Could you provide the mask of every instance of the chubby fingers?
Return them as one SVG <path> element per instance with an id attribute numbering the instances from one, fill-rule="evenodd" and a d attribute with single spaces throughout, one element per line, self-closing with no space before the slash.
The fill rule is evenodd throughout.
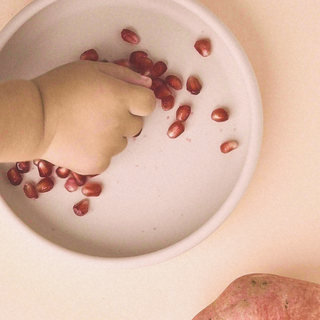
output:
<path id="1" fill-rule="evenodd" d="M 156 99 L 151 89 L 149 89 L 153 81 L 148 77 L 139 74 L 125 67 L 119 66 L 115 64 L 111 63 L 95 62 L 94 64 L 100 72 L 124 82 L 124 96 L 128 96 L 128 108 L 130 113 L 137 116 L 146 116 L 153 112 L 156 104 Z"/>
<path id="2" fill-rule="evenodd" d="M 138 85 L 145 87 L 150 88 L 152 84 L 152 80 L 149 77 L 141 75 L 140 74 L 133 71 L 128 68 L 111 63 L 99 62 L 95 62 L 95 65 L 98 69 L 101 72 L 118 79 L 131 84 Z"/>
<path id="3" fill-rule="evenodd" d="M 148 115 L 152 113 L 156 105 L 156 99 L 154 94 L 152 90 L 146 88 L 141 86 L 137 86 L 130 84 L 127 85 L 127 86 L 130 93 L 130 98 L 128 102 L 128 109 L 131 114 L 134 115 L 143 117 Z"/>
<path id="4" fill-rule="evenodd" d="M 137 135 L 142 130 L 143 126 L 143 118 L 139 116 L 132 115 L 131 113 L 128 113 L 126 117 L 125 121 L 123 121 L 124 125 L 123 126 L 123 136 L 126 137 L 132 137 Z"/>

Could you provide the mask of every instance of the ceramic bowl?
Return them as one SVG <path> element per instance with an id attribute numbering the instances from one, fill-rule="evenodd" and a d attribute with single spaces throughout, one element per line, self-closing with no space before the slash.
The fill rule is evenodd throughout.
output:
<path id="1" fill-rule="evenodd" d="M 235 38 L 215 15 L 199 3 L 191 0 L 56 0 L 35 0 L 18 14 L 0 33 L 0 81 L 19 78 L 30 79 L 60 65 L 77 60 L 82 52 L 94 47 L 102 59 L 114 60 L 128 57 L 132 51 L 146 50 L 154 61 L 163 60 L 168 64 L 167 74 L 175 74 L 183 79 L 184 89 L 176 92 L 176 107 L 169 111 L 162 110 L 159 101 L 154 113 L 145 119 L 143 132 L 137 139 L 129 139 L 126 150 L 112 159 L 110 167 L 102 174 L 92 179 L 102 183 L 104 189 L 100 197 L 90 199 L 90 209 L 87 215 L 80 217 L 74 214 L 72 208 L 75 203 L 84 198 L 80 191 L 69 193 L 64 189 L 64 180 L 54 177 L 56 185 L 50 193 L 43 194 L 36 200 L 27 199 L 22 189 L 25 182 L 39 180 L 36 167 L 26 174 L 20 186 L 14 187 L 6 180 L 6 172 L 14 164 L 1 164 L 0 169 L 1 211 L 21 227 L 26 236 L 33 237 L 35 243 L 42 241 L 53 254 L 58 251 L 77 259 L 95 259 L 111 268 L 128 268 L 150 265 L 167 260 L 185 252 L 198 244 L 214 232 L 234 210 L 248 186 L 258 160 L 262 135 L 262 109 L 259 90 L 253 70 L 243 50 Z M 191 104 L 192 113 L 186 123 L 186 131 L 176 139 L 168 139 L 167 129 L 175 119 L 176 108 L 181 104 Z M 212 55 L 203 58 L 194 48 L 194 43 L 200 38 L 210 38 L 212 45 Z M 185 88 L 185 81 L 191 75 L 195 75 L 202 81 L 203 89 L 199 95 L 192 95 Z M 122 41 L 120 33 L 123 28 L 131 28 L 142 38 L 138 46 Z M 222 106 L 228 110 L 230 117 L 228 121 L 219 123 L 211 120 L 211 111 Z M 220 152 L 220 145 L 227 140 L 237 140 L 238 148 L 227 154 Z"/>

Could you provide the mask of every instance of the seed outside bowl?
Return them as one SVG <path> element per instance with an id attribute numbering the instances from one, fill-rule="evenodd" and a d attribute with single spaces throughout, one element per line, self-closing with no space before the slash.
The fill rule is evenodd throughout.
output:
<path id="1" fill-rule="evenodd" d="M 139 0 L 139 8 L 132 0 L 120 0 L 115 3 L 111 0 L 35 0 L 12 19 L 0 33 L 0 81 L 16 78 L 32 78 L 62 64 L 77 60 L 82 52 L 92 48 L 96 48 L 101 59 L 112 60 L 124 58 L 129 59 L 125 53 L 148 50 L 156 62 L 162 58 L 168 69 L 164 76 L 178 72 L 185 82 L 192 74 L 198 75 L 204 88 L 195 96 L 187 92 L 185 87 L 174 94 L 184 94 L 188 101 L 180 101 L 176 104 L 192 103 L 192 116 L 188 119 L 185 132 L 175 139 L 169 139 L 166 135 L 169 126 L 175 119 L 175 107 L 167 113 L 161 109 L 149 116 L 139 137 L 129 141 L 126 151 L 116 156 L 106 172 L 91 179 L 101 180 L 104 187 L 100 196 L 90 198 L 90 210 L 80 218 L 72 212 L 72 206 L 86 198 L 81 193 L 81 187 L 71 194 L 63 187 L 67 179 L 56 178 L 51 192 L 39 194 L 39 199 L 27 199 L 22 189 L 29 179 L 14 187 L 7 181 L 6 174 L 12 164 L 0 164 L 0 209 L 7 220 L 37 252 L 74 260 L 82 263 L 94 261 L 112 269 L 125 269 L 153 265 L 175 257 L 189 250 L 204 240 L 216 230 L 232 212 L 242 197 L 250 181 L 258 160 L 262 137 L 262 109 L 259 89 L 251 66 L 243 50 L 233 36 L 218 18 L 198 2 L 191 0 L 172 0 L 164 8 L 162 0 Z M 217 124 L 209 118 L 214 106 L 206 102 L 212 101 L 212 94 L 221 106 L 226 102 L 223 97 L 229 96 L 233 102 L 229 107 L 232 120 Z M 189 35 L 195 33 L 210 40 L 214 49 L 208 57 L 201 57 L 194 47 L 195 39 Z M 137 33 L 140 42 L 135 44 L 121 40 L 121 30 L 132 28 Z M 220 148 L 221 140 L 228 141 L 232 139 L 239 141 L 240 147 L 227 154 L 222 154 Z M 222 74 L 210 75 L 210 66 L 215 55 L 219 55 L 221 64 L 219 69 Z M 155 29 L 160 26 L 164 36 L 154 41 L 153 28 L 146 28 L 152 22 Z M 40 181 L 36 168 L 25 174 L 33 181 Z M 173 41 L 175 45 L 168 48 L 168 33 Z M 233 67 L 232 77 L 226 73 L 229 67 Z M 209 115 L 207 121 L 199 121 L 205 114 Z M 170 112 L 174 114 L 168 122 L 167 117 Z M 198 68 L 186 69 L 187 64 Z M 187 56 L 180 52 L 194 52 Z M 82 237 L 85 224 L 86 238 Z M 140 14 L 134 15 L 133 11 L 142 13 L 143 20 Z M 222 77 L 226 83 L 218 83 Z M 196 170 L 190 170 L 191 162 Z M 202 105 L 196 103 L 201 97 Z"/>

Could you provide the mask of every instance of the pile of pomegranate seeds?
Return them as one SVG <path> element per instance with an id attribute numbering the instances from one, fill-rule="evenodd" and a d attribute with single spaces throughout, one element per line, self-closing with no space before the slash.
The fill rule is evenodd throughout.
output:
<path id="1" fill-rule="evenodd" d="M 115 60 L 112 63 L 128 68 L 143 75 L 148 76 L 152 79 L 152 85 L 150 89 L 154 92 L 156 98 L 160 100 L 163 111 L 168 111 L 174 108 L 175 102 L 175 91 L 183 90 L 183 82 L 177 75 L 171 74 L 161 78 L 168 70 L 167 64 L 162 60 L 154 62 L 145 51 L 138 50 L 132 52 L 128 58 Z M 76 192 L 80 187 L 83 195 L 87 197 L 97 197 L 102 193 L 102 188 L 101 184 L 87 181 L 93 176 L 87 176 L 78 174 L 66 168 L 61 167 L 57 167 L 55 173 L 58 178 L 67 179 L 63 187 L 69 192 Z M 26 196 L 31 199 L 39 199 L 39 193 L 44 193 L 48 192 L 54 188 L 54 165 L 49 162 L 42 159 L 36 159 L 32 162 L 38 169 L 40 180 L 35 184 L 28 182 L 24 183 L 23 190 Z M 176 113 L 176 121 L 170 125 L 167 134 L 169 138 L 174 139 L 181 135 L 185 130 L 185 124 L 191 113 L 191 106 L 185 104 L 178 107 Z M 17 186 L 21 184 L 23 179 L 23 175 L 29 172 L 32 164 L 28 161 L 26 162 L 17 162 L 15 166 L 9 169 L 7 173 L 7 177 L 9 181 L 13 186 Z M 193 95 L 199 95 L 202 89 L 201 79 L 191 74 L 186 81 L 186 90 Z M 212 51 L 210 39 L 200 39 L 195 42 L 194 47 L 199 54 L 203 57 L 208 57 Z M 140 43 L 140 37 L 133 31 L 129 29 L 123 29 L 121 32 L 121 38 L 126 42 L 132 45 L 136 45 Z M 89 200 L 85 198 L 73 206 L 73 210 L 76 215 L 82 216 L 89 212 Z M 99 55 L 95 49 L 90 49 L 80 54 L 80 60 L 85 60 L 106 62 L 110 62 L 105 59 L 100 59 Z M 217 122 L 223 122 L 229 120 L 229 115 L 226 109 L 222 108 L 216 108 L 211 115 L 211 119 Z M 227 153 L 237 148 L 238 142 L 231 140 L 223 143 L 220 147 L 221 153 Z M 135 136 L 140 136 L 141 131 Z"/>
<path id="2" fill-rule="evenodd" d="M 26 196 L 31 199 L 38 199 L 40 194 L 46 193 L 54 189 L 56 177 L 62 179 L 66 179 L 64 186 L 67 191 L 74 192 L 80 188 L 81 188 L 81 193 L 86 197 L 98 197 L 102 191 L 102 187 L 100 183 L 87 181 L 94 176 L 80 175 L 66 168 L 59 167 L 58 166 L 54 172 L 54 165 L 46 160 L 40 159 L 36 159 L 32 162 L 37 168 L 39 179 L 36 184 L 29 181 L 23 185 L 23 190 Z M 23 180 L 25 174 L 30 171 L 32 164 L 29 160 L 25 162 L 17 162 L 16 165 L 8 170 L 7 175 L 9 182 L 14 186 L 20 185 Z M 82 216 L 88 212 L 89 207 L 89 203 L 88 199 L 85 199 L 74 205 L 73 210 L 78 216 Z"/>
<path id="3" fill-rule="evenodd" d="M 150 89 L 154 91 L 155 97 L 161 101 L 161 106 L 164 111 L 168 111 L 174 108 L 175 102 L 175 95 L 174 91 L 178 91 L 183 89 L 183 82 L 177 75 L 171 74 L 161 78 L 168 70 L 167 64 L 162 60 L 154 62 L 146 52 L 142 50 L 132 51 L 127 59 L 122 59 L 114 60 L 113 63 L 125 67 L 129 68 L 134 71 L 143 75 L 148 76 L 152 79 L 152 85 Z M 191 106 L 180 106 L 177 111 L 176 121 L 168 129 L 167 134 L 169 138 L 176 138 L 182 134 L 185 130 L 185 125 L 182 123 L 186 121 L 190 114 Z M 191 75 L 186 82 L 186 88 L 192 95 L 197 95 L 202 91 L 202 86 L 198 77 Z M 140 41 L 139 36 L 133 31 L 129 29 L 123 29 L 121 32 L 121 38 L 132 45 L 137 45 Z M 211 44 L 209 40 L 203 39 L 197 41 L 195 45 L 196 50 L 203 56 L 208 56 L 211 52 Z M 93 49 L 89 49 L 81 54 L 80 59 L 95 61 L 99 60 L 99 54 Z"/>

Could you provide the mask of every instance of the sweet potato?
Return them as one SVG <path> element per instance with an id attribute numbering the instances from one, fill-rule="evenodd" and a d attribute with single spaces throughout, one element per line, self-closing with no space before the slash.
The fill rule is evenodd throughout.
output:
<path id="1" fill-rule="evenodd" d="M 192 319 L 194 320 L 320 320 L 320 285 L 305 281 L 268 274 L 250 274 L 241 277 L 232 282 L 213 303 L 208 306 Z"/>

